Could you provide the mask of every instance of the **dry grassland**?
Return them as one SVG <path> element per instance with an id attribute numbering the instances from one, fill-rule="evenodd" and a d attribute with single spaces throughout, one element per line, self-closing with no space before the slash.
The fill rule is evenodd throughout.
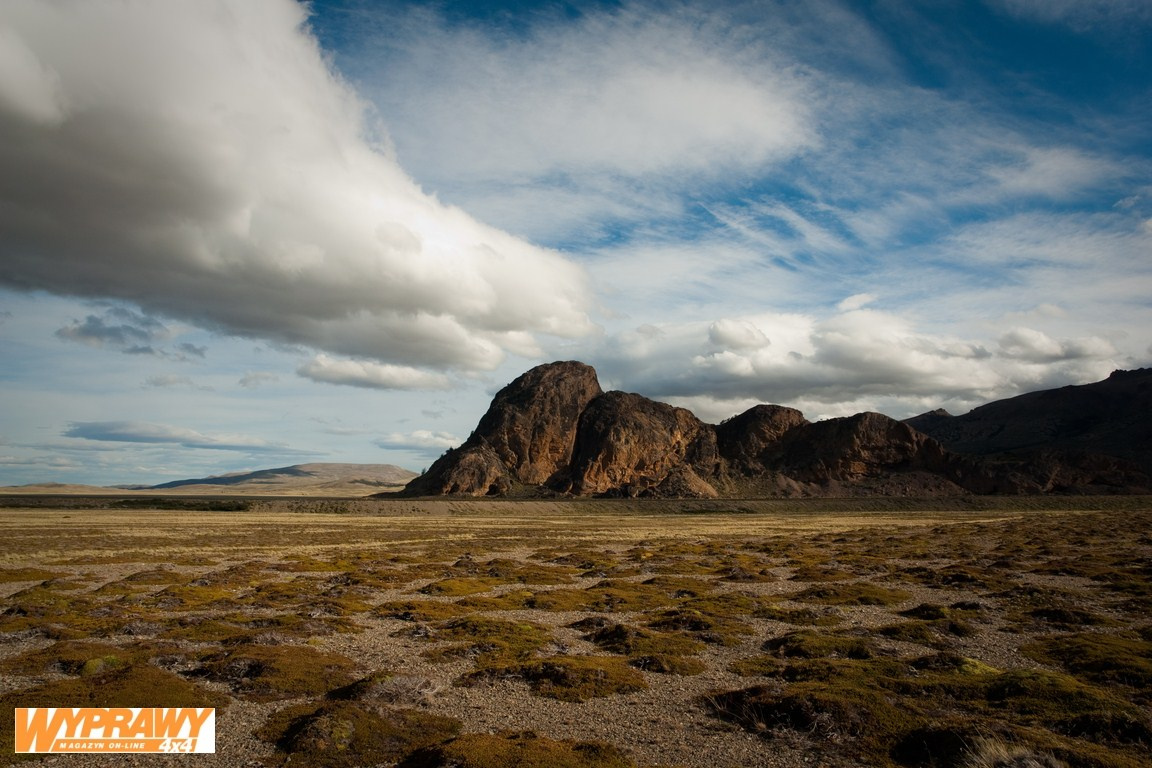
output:
<path id="1" fill-rule="evenodd" d="M 169 765 L 173 757 L 12 755 L 12 708 L 20 706 L 216 706 L 217 754 L 182 759 L 225 766 L 581 767 L 871 766 L 1133 768 L 1152 764 L 1152 500 L 1139 498 L 747 501 L 738 502 L 102 499 L 6 499 L 0 527 L 0 760 L 72 766 Z"/>

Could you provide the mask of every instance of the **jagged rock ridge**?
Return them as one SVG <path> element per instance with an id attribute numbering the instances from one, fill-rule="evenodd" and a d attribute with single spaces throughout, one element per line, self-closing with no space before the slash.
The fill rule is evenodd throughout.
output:
<path id="1" fill-rule="evenodd" d="M 677 497 L 741 497 L 868 494 L 949 495 L 968 493 L 1031 493 L 1058 490 L 1139 490 L 1148 478 L 1114 471 L 1114 467 L 1071 463 L 1049 454 L 1035 460 L 1006 462 L 952 451 L 911 425 L 874 412 L 811 423 L 796 409 L 761 404 L 719 425 L 705 424 L 689 411 L 631 393 L 602 391 L 593 368 L 570 360 L 534 367 L 499 392 L 467 442 L 448 452 L 403 491 L 408 495 L 530 495 L 551 494 Z M 946 411 L 917 417 L 921 422 L 952 423 Z"/>

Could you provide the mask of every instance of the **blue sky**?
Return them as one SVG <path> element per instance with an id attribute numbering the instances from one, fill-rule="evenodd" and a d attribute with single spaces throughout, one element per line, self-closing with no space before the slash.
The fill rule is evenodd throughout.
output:
<path id="1" fill-rule="evenodd" d="M 577 358 L 596 366 L 603 384 L 678 403 L 715 422 L 763 401 L 795 406 L 813 420 L 874 409 L 901 418 L 942 406 L 955 413 L 1027 390 L 1082 383 L 1152 362 L 1152 5 L 1143 0 L 1070 0 L 456 3 L 259 0 L 172 2 L 8 0 L 0 11 L 0 484 L 152 482 L 312 461 L 393 463 L 419 470 L 470 432 L 496 389 L 538 362 Z"/>

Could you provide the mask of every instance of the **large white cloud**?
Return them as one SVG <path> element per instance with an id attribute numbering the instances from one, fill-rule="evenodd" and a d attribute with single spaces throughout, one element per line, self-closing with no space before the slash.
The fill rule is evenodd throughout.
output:
<path id="1" fill-rule="evenodd" d="M 0 5 L 0 256 L 5 264 L 0 279 L 12 287 L 132 301 L 147 310 L 229 333 L 268 339 L 399 365 L 489 371 L 510 351 L 532 350 L 534 333 L 571 337 L 589 332 L 587 284 L 582 270 L 553 251 L 541 249 L 484 224 L 424 193 L 397 165 L 354 92 L 334 74 L 307 28 L 305 8 L 290 0 L 131 2 L 124 0 L 11 0 Z"/>

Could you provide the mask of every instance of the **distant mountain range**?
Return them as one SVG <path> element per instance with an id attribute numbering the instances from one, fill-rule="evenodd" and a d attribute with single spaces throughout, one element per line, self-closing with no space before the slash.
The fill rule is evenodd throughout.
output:
<path id="1" fill-rule="evenodd" d="M 1105 382 L 1038 392 L 992 403 L 959 417 L 939 410 L 901 422 L 875 412 L 811 423 L 798 410 L 774 405 L 759 405 L 718 425 L 705 424 L 688 411 L 632 393 L 602 391 L 593 368 L 574 360 L 535 367 L 498 392 L 466 443 L 444 455 L 403 490 L 403 495 L 531 496 L 554 495 L 648 497 L 737 497 L 1069 493 L 1152 493 L 1152 370 L 1116 371 Z"/>
<path id="2" fill-rule="evenodd" d="M 363 496 L 400 489 L 418 474 L 390 464 L 310 463 L 285 467 L 168 482 L 152 486 L 137 485 L 108 487 L 79 486 L 50 483 L 6 488 L 7 493 L 117 493 L 125 491 L 165 494 L 303 496 Z"/>

